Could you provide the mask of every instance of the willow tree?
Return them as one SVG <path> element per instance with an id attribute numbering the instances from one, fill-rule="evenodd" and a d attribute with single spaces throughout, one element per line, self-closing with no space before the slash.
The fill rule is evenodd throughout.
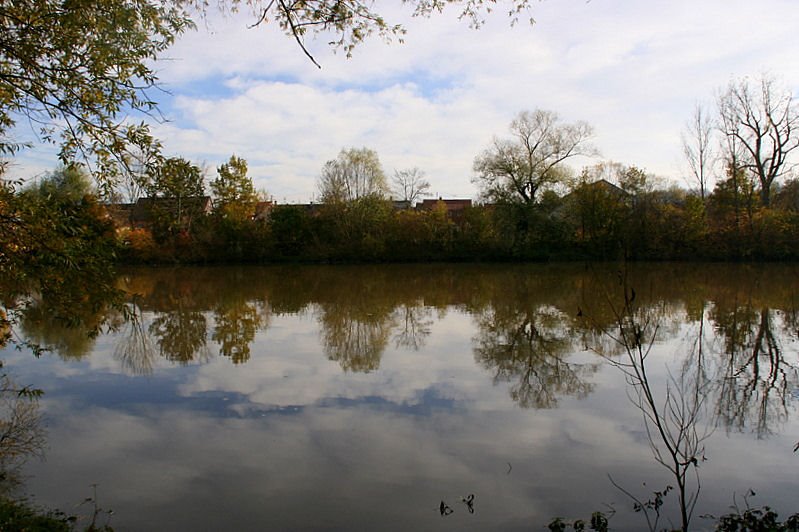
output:
<path id="1" fill-rule="evenodd" d="M 31 123 L 40 139 L 60 146 L 59 157 L 64 164 L 79 159 L 94 162 L 98 175 L 114 175 L 127 166 L 126 151 L 131 146 L 145 147 L 153 143 L 146 124 L 130 122 L 127 118 L 133 110 L 145 116 L 155 111 L 156 105 L 146 91 L 158 81 L 153 62 L 179 35 L 193 25 L 187 13 L 177 2 L 98 0 L 10 0 L 0 3 L 0 156 L 12 156 L 26 145 L 13 137 L 17 123 Z"/>
<path id="2" fill-rule="evenodd" d="M 328 160 L 323 167 L 318 183 L 320 195 L 324 203 L 336 203 L 349 202 L 369 197 L 384 198 L 388 192 L 388 184 L 376 151 L 365 148 L 358 148 L 342 149 L 336 159 Z"/>

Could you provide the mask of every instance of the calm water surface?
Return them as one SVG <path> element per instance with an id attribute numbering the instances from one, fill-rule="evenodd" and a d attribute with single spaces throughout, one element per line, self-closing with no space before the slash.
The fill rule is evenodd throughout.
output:
<path id="1" fill-rule="evenodd" d="M 674 481 L 653 458 L 642 416 L 628 397 L 631 389 L 620 370 L 606 360 L 623 360 L 624 352 L 607 333 L 615 333 L 613 309 L 621 295 L 617 268 L 579 265 L 483 266 L 479 265 L 138 269 L 120 276 L 136 320 L 114 318 L 116 329 L 93 339 L 49 320 L 46 310 L 31 309 L 19 330 L 53 350 L 39 358 L 7 348 L 1 355 L 16 381 L 42 388 L 48 447 L 45 460 L 28 462 L 26 489 L 41 504 L 87 514 L 88 506 L 75 507 L 96 489 L 100 508 L 114 510 L 109 523 L 118 530 L 212 530 L 347 529 L 370 530 L 542 530 L 552 517 L 578 518 L 613 508 L 612 528 L 634 530 L 646 526 L 628 498 L 611 484 L 609 478 L 643 499 Z M 751 489 L 750 505 L 769 504 L 783 516 L 799 510 L 799 426 L 796 409 L 799 394 L 799 270 L 798 266 L 636 265 L 627 273 L 638 307 L 658 326 L 647 368 L 655 391 L 663 398 L 668 380 L 698 384 L 703 407 L 698 429 L 709 433 L 699 471 L 701 491 L 693 522 L 697 530 L 712 527 L 701 515 L 725 513 Z M 676 497 L 665 500 L 663 527 L 676 522 Z M 460 499 L 474 493 L 473 511 Z M 444 516 L 440 511 L 443 500 L 453 511 Z"/>

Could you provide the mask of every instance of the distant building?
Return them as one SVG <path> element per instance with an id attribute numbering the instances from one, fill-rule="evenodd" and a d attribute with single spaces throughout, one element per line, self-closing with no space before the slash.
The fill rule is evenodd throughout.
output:
<path id="1" fill-rule="evenodd" d="M 174 213 L 175 217 L 180 214 L 181 224 L 190 224 L 193 219 L 210 214 L 213 208 L 213 204 L 210 196 L 194 196 L 182 198 L 171 198 L 155 197 L 139 198 L 136 203 L 111 204 L 106 207 L 109 216 L 118 228 L 126 227 L 135 228 L 149 228 L 156 216 Z"/>
<path id="2" fill-rule="evenodd" d="M 117 203 L 106 205 L 106 212 L 108 216 L 117 228 L 128 227 L 132 226 L 131 218 L 135 203 Z"/>
<path id="3" fill-rule="evenodd" d="M 577 189 L 567 194 L 563 198 L 564 201 L 569 201 L 580 191 L 589 191 L 595 193 L 603 193 L 615 198 L 625 198 L 630 195 L 620 187 L 604 179 L 601 179 L 596 181 L 588 183 L 583 183 L 578 185 Z"/>
<path id="4" fill-rule="evenodd" d="M 259 201 L 255 207 L 255 213 L 253 219 L 257 221 L 264 221 L 268 220 L 273 209 L 277 205 L 272 201 Z"/>
<path id="5" fill-rule="evenodd" d="M 278 209 L 287 209 L 291 208 L 303 210 L 307 214 L 312 217 L 318 215 L 320 211 L 324 204 L 314 203 L 304 203 L 292 204 L 284 203 L 282 204 L 276 204 L 272 206 L 271 211 Z"/>
<path id="6" fill-rule="evenodd" d="M 425 199 L 415 207 L 419 210 L 429 211 L 434 209 L 443 204 L 448 214 L 452 216 L 460 213 L 467 208 L 471 207 L 472 203 L 472 199 L 445 199 L 440 198 L 436 199 Z"/>

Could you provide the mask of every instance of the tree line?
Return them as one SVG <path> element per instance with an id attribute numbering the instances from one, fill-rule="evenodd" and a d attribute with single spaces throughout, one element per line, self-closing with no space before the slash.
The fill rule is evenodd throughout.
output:
<path id="1" fill-rule="evenodd" d="M 159 231 L 144 237 L 150 248 L 130 240 L 128 257 L 135 260 L 173 257 L 178 260 L 311 261 L 631 259 L 795 260 L 799 242 L 799 187 L 792 158 L 799 142 L 796 130 L 799 113 L 790 92 L 766 75 L 756 80 L 736 79 L 718 94 L 715 111 L 698 105 L 683 132 L 682 143 L 692 190 L 672 185 L 636 166 L 608 161 L 598 162 L 575 172 L 570 162 L 599 155 L 591 141 L 594 129 L 585 122 L 564 123 L 554 111 L 539 110 L 520 112 L 510 124 L 508 136 L 495 138 L 474 160 L 474 182 L 481 191 L 480 202 L 453 214 L 443 204 L 423 211 L 406 208 L 429 195 L 430 183 L 420 168 L 395 170 L 390 183 L 375 151 L 365 148 L 347 148 L 323 165 L 318 178 L 319 206 L 277 206 L 261 220 L 253 219 L 256 197 L 243 160 L 235 158 L 218 169 L 219 178 L 210 184 L 217 199 L 217 216 L 202 220 L 188 237 L 192 252 L 187 256 Z M 405 202 L 400 208 L 390 198 Z M 224 191 L 220 179 L 229 183 Z M 228 168 L 238 169 L 232 177 Z"/>
<path id="2" fill-rule="evenodd" d="M 520 113 L 511 124 L 509 135 L 497 138 L 474 160 L 475 180 L 482 193 L 481 203 L 452 216 L 443 206 L 425 211 L 396 209 L 387 199 L 387 191 L 412 202 L 428 193 L 430 184 L 420 169 L 398 170 L 390 187 L 381 171 L 354 182 L 343 181 L 377 162 L 377 155 L 366 149 L 345 150 L 320 171 L 320 206 L 314 210 L 279 205 L 264 221 L 250 216 L 259 196 L 246 173 L 246 161 L 237 157 L 220 166 L 211 189 L 217 202 L 213 215 L 195 217 L 184 199 L 208 193 L 200 167 L 180 157 L 166 157 L 144 123 L 136 124 L 131 115 L 152 116 L 158 109 L 149 92 L 158 82 L 154 62 L 171 43 L 203 17 L 204 4 L 197 2 L 73 2 L 13 0 L 0 7 L 2 63 L 0 70 L 0 193 L 0 277 L 5 288 L 0 330 L 7 331 L 22 294 L 29 290 L 64 293 L 66 320 L 70 301 L 103 287 L 110 289 L 112 261 L 175 262 L 254 261 L 520 260 L 586 258 L 617 259 L 796 259 L 798 191 L 791 158 L 796 147 L 796 110 L 791 94 L 771 79 L 734 81 L 718 95 L 714 110 L 699 106 L 684 136 L 685 155 L 697 185 L 695 192 L 668 187 L 637 166 L 605 162 L 575 172 L 569 165 L 578 156 L 596 156 L 590 124 L 562 122 L 555 112 L 540 110 Z M 339 35 L 331 43 L 349 52 L 371 34 L 401 37 L 404 31 L 359 2 L 320 2 L 254 4 L 255 24 L 274 25 L 302 43 L 303 33 L 321 30 Z M 12 179 L 13 158 L 28 145 L 15 137 L 21 123 L 33 124 L 40 140 L 57 145 L 62 166 L 39 183 L 25 185 Z M 102 204 L 121 191 L 132 197 L 172 198 L 147 227 L 116 234 Z M 492 3 L 479 0 L 412 1 L 417 15 L 427 16 L 456 3 L 475 26 Z M 517 1 L 512 19 L 531 6 L 528 1 Z M 220 5 L 234 8 L 241 3 L 234 0 Z"/>
<path id="3" fill-rule="evenodd" d="M 790 159 L 796 146 L 796 113 L 791 95 L 771 79 L 734 81 L 717 99 L 716 109 L 700 108 L 683 140 L 699 194 L 664 187 L 635 166 L 609 164 L 577 174 L 566 165 L 576 156 L 595 156 L 591 127 L 583 122 L 563 123 L 555 113 L 539 110 L 518 114 L 507 137 L 496 139 L 475 161 L 474 170 L 484 201 L 456 218 L 439 211 L 392 211 L 384 199 L 356 188 L 337 190 L 336 163 L 323 171 L 333 185 L 316 215 L 289 208 L 275 209 L 267 223 L 255 224 L 234 201 L 207 218 L 184 216 L 182 197 L 200 192 L 191 182 L 170 184 L 178 170 L 197 177 L 196 165 L 177 157 L 164 157 L 160 142 L 152 136 L 146 122 L 136 123 L 135 116 L 157 118 L 157 102 L 151 97 L 158 81 L 155 63 L 171 44 L 205 17 L 206 3 L 189 1 L 119 3 L 110 1 L 76 2 L 13 0 L 1 6 L 0 129 L 0 269 L 5 284 L 58 285 L 64 276 L 100 270 L 109 256 L 135 261 L 396 260 L 515 260 L 585 257 L 763 259 L 796 258 L 796 183 Z M 332 35 L 331 44 L 349 54 L 370 35 L 402 39 L 405 29 L 384 19 L 376 8 L 357 2 L 250 3 L 256 26 L 275 27 L 303 46 L 304 36 L 319 31 Z M 81 169 L 91 175 L 97 191 L 72 202 L 50 192 L 24 195 L 11 173 L 15 156 L 30 144 L 15 137 L 27 122 L 39 140 L 58 146 L 62 168 Z M 97 195 L 106 198 L 123 188 L 131 193 L 177 198 L 175 214 L 163 213 L 151 229 L 126 236 L 120 250 L 109 226 L 103 222 Z M 452 3 L 470 24 L 478 26 L 494 3 L 481 0 L 407 1 L 415 14 L 426 18 Z M 418 199 L 427 181 L 416 168 L 395 175 L 407 185 L 400 197 Z M 609 171 L 625 194 L 589 187 L 591 177 Z M 512 22 L 531 9 L 531 1 L 512 1 Z M 220 183 L 217 204 L 226 204 L 223 195 L 237 193 Z M 225 10 L 244 6 L 239 0 L 218 3 Z"/>
<path id="4" fill-rule="evenodd" d="M 765 138 L 731 127 L 729 92 L 720 97 L 723 129 L 709 130 L 707 116 L 698 110 L 688 131 L 702 135 L 682 137 L 687 159 L 699 186 L 692 191 L 668 183 L 638 167 L 610 161 L 597 162 L 576 173 L 568 162 L 598 153 L 590 141 L 593 131 L 587 123 L 563 123 L 554 111 L 521 112 L 510 124 L 510 136 L 496 139 L 474 159 L 474 181 L 481 191 L 481 201 L 453 212 L 442 200 L 423 210 L 412 206 L 429 195 L 430 183 L 421 168 L 396 170 L 389 180 L 374 149 L 346 148 L 322 166 L 317 182 L 320 204 L 276 205 L 254 187 L 245 159 L 234 155 L 216 169 L 216 177 L 209 180 L 199 166 L 177 156 L 147 166 L 129 182 L 135 185 L 99 200 L 101 192 L 78 165 L 62 167 L 39 182 L 16 191 L 7 188 L 8 205 L 30 213 L 65 214 L 61 224 L 46 224 L 78 235 L 73 216 L 93 217 L 94 235 L 107 241 L 102 247 L 124 262 L 199 262 L 529 260 L 597 259 L 602 260 L 792 260 L 799 256 L 799 182 L 793 175 L 789 156 L 798 141 L 790 128 L 780 133 L 773 117 Z M 108 200 L 125 195 L 129 201 L 143 196 L 168 200 L 149 204 L 147 224 L 113 228 L 107 216 L 114 207 Z M 214 200 L 212 213 L 199 212 L 195 199 L 211 194 Z M 797 112 L 788 98 L 780 115 L 793 120 Z M 765 90 L 761 106 L 776 98 Z M 730 91 L 747 91 L 742 82 L 732 85 Z M 749 120 L 756 111 L 746 110 L 738 120 Z M 764 117 L 778 112 L 764 107 Z M 709 144 L 713 132 L 719 141 Z"/>

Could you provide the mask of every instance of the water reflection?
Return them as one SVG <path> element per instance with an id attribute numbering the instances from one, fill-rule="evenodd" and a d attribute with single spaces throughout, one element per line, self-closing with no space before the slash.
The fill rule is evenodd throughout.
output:
<path id="1" fill-rule="evenodd" d="M 619 356 L 619 347 L 602 333 L 615 325 L 613 309 L 619 307 L 615 267 L 554 266 L 468 267 L 434 265 L 393 267 L 215 268 L 129 270 L 120 279 L 120 286 L 130 294 L 127 319 L 94 305 L 91 309 L 75 308 L 80 328 L 52 319 L 46 301 L 38 301 L 26 308 L 21 325 L 26 337 L 70 360 L 86 357 L 94 346 L 94 331 L 111 322 L 119 331 L 114 354 L 122 366 L 134 375 L 151 373 L 156 357 L 178 365 L 207 362 L 216 354 L 240 365 L 250 361 L 256 332 L 268 330 L 273 316 L 311 314 L 317 317 L 325 357 L 349 372 L 378 371 L 388 345 L 416 351 L 423 347 L 434 323 L 454 307 L 472 314 L 476 327 L 473 350 L 476 361 L 490 373 L 495 383 L 510 382 L 509 395 L 523 408 L 552 408 L 561 396 L 585 397 L 593 391 L 592 375 L 599 369 L 600 361 L 573 360 L 574 353 L 589 346 L 604 356 Z M 699 325 L 700 336 L 706 335 L 705 321 L 716 335 L 709 346 L 705 338 L 684 362 L 717 382 L 716 416 L 727 429 L 743 430 L 749 427 L 763 437 L 787 418 L 789 394 L 798 387 L 797 365 L 785 357 L 780 338 L 797 338 L 796 297 L 789 282 L 781 282 L 779 273 L 764 275 L 753 269 L 715 266 L 712 274 L 699 265 L 668 266 L 632 268 L 628 284 L 637 287 L 638 304 L 657 314 L 659 342 L 676 337 L 685 324 Z M 792 267 L 776 267 L 777 271 L 792 276 Z M 590 314 L 591 320 L 577 319 Z"/>
<path id="2" fill-rule="evenodd" d="M 558 396 L 573 395 L 582 399 L 589 394 L 594 386 L 588 380 L 600 367 L 599 360 L 592 363 L 578 363 L 568 361 L 574 346 L 570 318 L 555 308 L 547 305 L 525 306 L 504 305 L 487 309 L 477 317 L 479 333 L 475 340 L 475 358 L 482 366 L 494 374 L 494 381 L 508 381 L 513 383 L 509 393 L 521 407 L 548 408 L 556 407 Z"/>
<path id="3" fill-rule="evenodd" d="M 344 371 L 367 372 L 373 371 L 379 368 L 382 355 L 388 343 L 393 325 L 391 315 L 381 315 L 369 313 L 359 313 L 357 309 L 322 304 L 320 311 L 320 323 L 326 356 L 331 360 L 338 362 Z"/>
<path id="4" fill-rule="evenodd" d="M 152 331 L 146 331 L 144 325 L 141 311 L 137 304 L 129 304 L 127 314 L 129 318 L 120 329 L 114 350 L 114 358 L 119 361 L 124 370 L 134 375 L 148 375 L 152 373 L 156 355 L 156 350 L 153 344 Z"/>
<path id="5" fill-rule="evenodd" d="M 42 456 L 45 444 L 45 435 L 37 395 L 34 390 L 20 386 L 4 371 L 0 376 L 0 495 L 8 497 L 21 485 L 20 468 L 29 458 Z"/>
<path id="6" fill-rule="evenodd" d="M 42 357 L 29 372 L 44 383 L 57 434 L 50 463 L 66 463 L 63 478 L 85 475 L 86 483 L 105 482 L 120 491 L 114 510 L 148 504 L 145 515 L 171 515 L 179 500 L 197 496 L 184 528 L 233 526 L 211 512 L 221 496 L 246 528 L 365 528 L 430 529 L 440 525 L 439 501 L 447 501 L 455 512 L 445 521 L 460 529 L 529 529 L 583 501 L 592 512 L 608 500 L 607 472 L 627 487 L 653 480 L 651 456 L 639 415 L 629 413 L 624 381 L 608 374 L 606 359 L 619 360 L 625 352 L 605 334 L 618 323 L 612 307 L 619 304 L 617 268 L 579 265 L 406 265 L 397 266 L 141 269 L 126 271 L 118 283 L 129 294 L 126 313 L 85 313 L 87 323 L 116 323 L 115 332 L 80 343 L 40 308 L 30 307 L 24 332 L 52 347 L 62 357 Z M 637 265 L 628 272 L 636 304 L 657 325 L 652 387 L 709 407 L 713 422 L 752 442 L 750 431 L 778 448 L 786 424 L 793 423 L 791 396 L 797 389 L 797 334 L 794 287 L 796 268 L 772 265 L 765 270 L 713 265 Z M 758 452 L 737 479 L 743 445 L 728 459 L 713 453 L 703 475 L 703 498 L 715 480 L 726 491 L 707 504 L 730 504 L 729 486 L 755 478 L 754 472 L 776 462 L 772 454 Z M 474 515 L 458 501 L 472 492 L 481 499 Z M 141 530 L 159 525 L 128 514 Z M 303 511 L 307 500 L 315 501 L 313 516 Z M 44 479 L 34 491 L 46 493 L 49 485 Z M 104 480 L 108 470 L 118 471 L 113 479 Z M 251 493 L 235 502 L 232 493 Z M 346 521 L 342 507 L 358 521 Z M 270 452 L 251 453 L 255 445 Z"/>
<path id="7" fill-rule="evenodd" d="M 72 305 L 74 312 L 67 318 L 57 309 L 53 307 L 48 299 L 38 295 L 31 298 L 29 304 L 21 311 L 20 328 L 27 340 L 57 354 L 65 359 L 79 360 L 87 356 L 93 349 L 97 335 L 104 329 L 108 330 L 117 327 L 124 322 L 120 314 L 112 309 L 108 305 L 96 306 L 79 302 Z"/>
<path id="8" fill-rule="evenodd" d="M 185 365 L 194 360 L 196 356 L 206 349 L 207 335 L 207 321 L 205 315 L 198 311 L 188 308 L 179 300 L 174 310 L 158 313 L 150 323 L 148 332 L 154 338 L 159 350 L 159 354 L 170 361 Z M 138 343 L 142 343 L 138 338 L 133 338 Z M 225 355 L 225 350 L 220 350 Z"/>
<path id="9" fill-rule="evenodd" d="M 214 322 L 214 329 L 212 335 L 212 340 L 217 343 L 219 354 L 230 358 L 234 364 L 246 363 L 250 358 L 250 346 L 254 339 L 256 332 L 262 324 L 268 323 L 268 312 L 261 313 L 256 303 L 234 295 L 230 297 L 223 297 L 213 310 Z M 199 329 L 205 330 L 205 318 L 195 313 L 194 325 Z M 189 335 L 189 340 L 195 340 L 203 347 L 206 339 L 203 334 L 201 342 L 197 333 Z M 198 348 L 192 349 L 197 352 Z"/>
<path id="10" fill-rule="evenodd" d="M 432 318 L 432 311 L 429 307 L 425 307 L 419 300 L 411 304 L 401 304 L 395 312 L 396 331 L 393 338 L 396 347 L 401 347 L 417 351 L 424 346 L 425 338 L 430 335 L 432 326 L 434 322 Z"/>
<path id="11" fill-rule="evenodd" d="M 788 417 L 788 401 L 793 390 L 799 389 L 799 369 L 794 358 L 786 358 L 779 332 L 775 328 L 780 312 L 766 307 L 754 308 L 750 305 L 736 305 L 731 308 L 717 307 L 713 312 L 717 333 L 724 343 L 719 362 L 719 389 L 716 410 L 718 421 L 728 429 L 744 430 L 749 426 L 760 438 L 772 434 Z"/>

